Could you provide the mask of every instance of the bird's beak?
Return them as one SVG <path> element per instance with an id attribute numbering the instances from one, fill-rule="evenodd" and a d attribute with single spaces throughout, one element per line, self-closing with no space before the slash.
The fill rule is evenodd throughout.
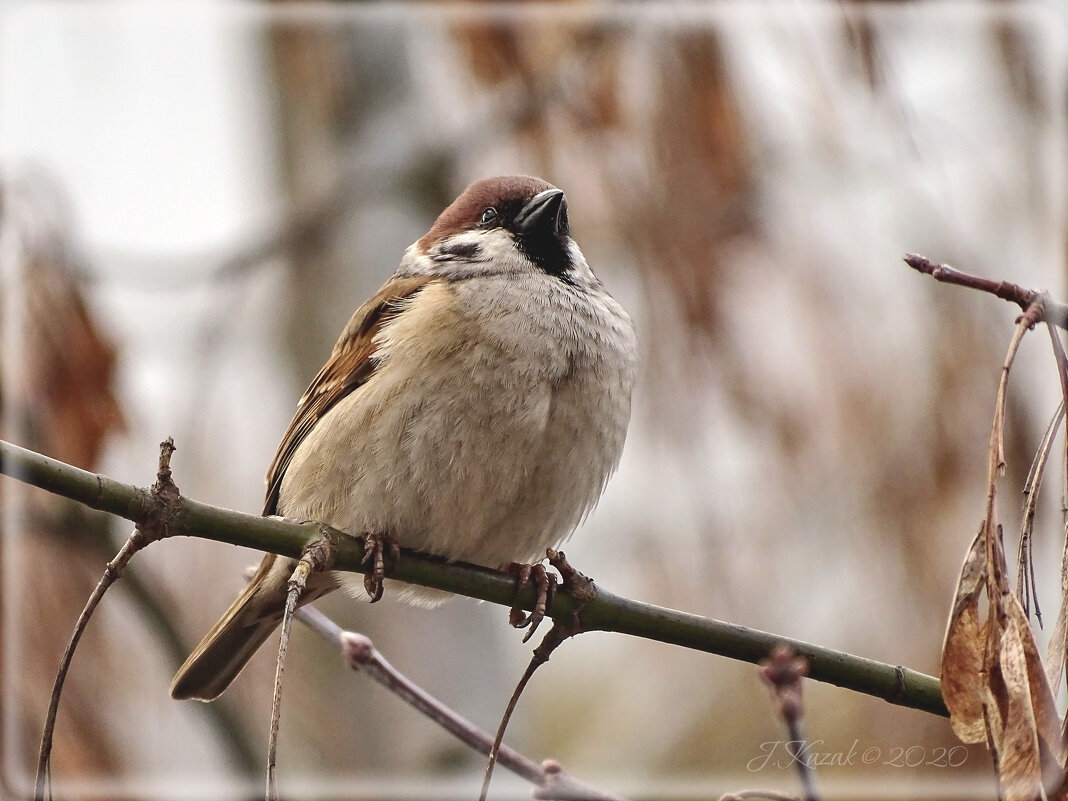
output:
<path id="1" fill-rule="evenodd" d="M 563 231 L 561 210 L 563 206 L 564 194 L 562 190 L 553 188 L 544 191 L 534 196 L 520 211 L 515 218 L 514 223 L 516 232 L 523 236 L 532 236 L 550 234 L 559 236 Z"/>

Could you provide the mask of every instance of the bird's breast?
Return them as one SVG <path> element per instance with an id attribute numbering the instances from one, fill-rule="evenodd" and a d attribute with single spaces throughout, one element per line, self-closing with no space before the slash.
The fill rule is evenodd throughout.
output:
<path id="1" fill-rule="evenodd" d="M 613 337 L 574 336 L 576 309 L 554 308 L 547 298 L 532 298 L 524 288 L 482 281 L 453 284 L 433 281 L 408 301 L 409 306 L 378 333 L 377 368 L 369 380 L 329 411 L 301 445 L 283 481 L 280 507 L 286 515 L 319 520 L 356 535 L 368 531 L 389 533 L 403 545 L 449 558 L 493 566 L 534 558 L 566 536 L 595 501 L 619 456 L 629 414 L 631 360 L 607 347 Z"/>

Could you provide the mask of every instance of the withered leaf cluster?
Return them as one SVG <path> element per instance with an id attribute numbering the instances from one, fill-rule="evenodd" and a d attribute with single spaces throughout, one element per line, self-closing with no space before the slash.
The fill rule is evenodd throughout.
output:
<path id="1" fill-rule="evenodd" d="M 1022 565 L 1017 593 L 1009 589 L 1002 526 L 998 519 L 997 482 L 1004 469 L 1003 431 L 1009 373 L 1022 337 L 1034 323 L 1034 315 L 1026 314 L 1019 319 L 1002 368 L 990 440 L 986 508 L 983 523 L 969 547 L 959 579 L 944 642 L 941 669 L 942 690 L 955 734 L 966 743 L 985 743 L 992 754 L 1001 797 L 1007 801 L 1068 799 L 1065 765 L 1067 730 L 1056 709 L 1056 688 L 1062 683 L 1065 660 L 1066 608 L 1068 577 L 1062 566 L 1062 605 L 1044 665 L 1029 621 L 1029 571 Z M 1029 543 L 1036 497 L 1054 437 L 1047 432 L 1028 480 L 1022 538 Z M 1050 328 L 1063 386 L 1068 386 L 1065 358 L 1057 332 Z M 1063 418 L 1063 403 L 1049 427 L 1054 434 Z M 1021 547 L 1021 558 L 1026 559 L 1030 549 Z"/>

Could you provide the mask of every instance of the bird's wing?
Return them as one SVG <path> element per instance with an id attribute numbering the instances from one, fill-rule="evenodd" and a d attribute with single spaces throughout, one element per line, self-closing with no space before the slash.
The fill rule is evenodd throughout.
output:
<path id="1" fill-rule="evenodd" d="M 370 379 L 378 365 L 372 357 L 377 347 L 375 337 L 382 325 L 398 314 L 405 302 L 435 279 L 430 276 L 394 277 L 356 311 L 343 331 L 328 360 L 315 377 L 299 401 L 297 411 L 282 440 L 267 474 L 267 493 L 263 515 L 276 514 L 282 480 L 296 450 L 320 419 L 339 401 Z"/>

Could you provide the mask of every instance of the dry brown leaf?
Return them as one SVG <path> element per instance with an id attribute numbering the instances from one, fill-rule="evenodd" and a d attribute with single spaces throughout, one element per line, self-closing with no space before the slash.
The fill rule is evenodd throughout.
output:
<path id="1" fill-rule="evenodd" d="M 1006 592 L 994 602 L 998 605 L 991 618 L 1001 623 L 988 644 L 989 653 L 998 655 L 987 672 L 986 681 L 979 694 L 983 700 L 981 712 L 987 743 L 994 756 L 1002 799 L 1043 799 L 1043 781 L 1055 794 L 1060 792 L 1064 755 L 1062 726 L 1029 623 L 1016 596 Z M 965 733 L 974 734 L 974 728 Z"/>
<path id="2" fill-rule="evenodd" d="M 997 770 L 997 761 L 998 749 L 996 744 L 1002 740 L 1004 724 L 1003 710 L 999 708 L 994 692 L 990 686 L 983 686 L 982 691 L 984 720 L 987 725 L 986 729 L 987 733 L 986 742 L 988 748 L 994 756 L 994 766 Z M 994 666 L 991 677 L 991 684 L 1001 688 L 1000 667 Z"/>
<path id="3" fill-rule="evenodd" d="M 986 578 L 985 526 L 981 526 L 977 534 L 973 539 L 962 566 L 951 615 L 951 620 L 959 614 L 965 606 L 976 604 L 979 594 L 984 590 Z"/>
<path id="4" fill-rule="evenodd" d="M 1016 329 L 1002 368 L 988 454 L 988 490 L 985 518 L 977 536 L 973 539 L 961 570 L 943 648 L 941 675 L 943 693 L 955 733 L 965 742 L 986 742 L 994 757 L 1001 798 L 1010 801 L 1040 801 L 1046 798 L 1044 783 L 1054 796 L 1062 793 L 1065 755 L 1064 723 L 1058 715 L 1051 683 L 1059 682 L 1064 663 L 1066 611 L 1062 610 L 1055 633 L 1058 651 L 1052 656 L 1049 676 L 1039 654 L 1022 601 L 1009 589 L 1003 540 L 997 512 L 998 479 L 1003 470 L 1003 440 L 1006 394 L 1009 370 L 1026 327 L 1022 318 Z M 980 621 L 980 603 L 985 592 L 988 603 L 985 622 Z M 1068 590 L 1068 567 L 1062 568 L 1062 583 Z M 1025 507 L 1025 534 L 1030 523 L 1029 507 Z M 1034 470 L 1039 477 L 1044 461 Z"/>
<path id="5" fill-rule="evenodd" d="M 955 599 L 944 641 L 941 668 L 941 681 L 943 696 L 951 715 L 951 723 L 957 736 L 965 743 L 985 742 L 987 738 L 987 726 L 983 715 L 984 659 L 987 636 L 986 625 L 979 622 L 978 599 L 985 585 L 986 566 L 984 529 L 980 529 L 972 543 L 962 568 Z"/>
<path id="6" fill-rule="evenodd" d="M 1004 801 L 1032 801 L 1042 798 L 1042 769 L 1038 738 L 1038 728 L 1029 677 L 1028 650 L 1024 641 L 1030 638 L 1030 627 L 1021 630 L 1017 617 L 1010 612 L 1005 619 L 1005 628 L 1000 639 L 999 658 L 1001 685 L 994 690 L 995 699 L 1000 707 L 1005 710 L 1004 725 L 999 737 L 991 739 L 996 757 L 999 783 Z M 1013 605 L 1010 601 L 1007 609 L 1012 609 Z"/>
<path id="7" fill-rule="evenodd" d="M 0 396 L 5 404 L 0 420 L 0 436 L 81 467 L 93 469 L 108 437 L 121 430 L 123 417 L 113 385 L 117 356 L 85 298 L 87 291 L 76 240 L 60 210 L 68 206 L 62 189 L 41 173 L 7 172 L 0 179 L 0 231 L 4 232 L 11 272 L 5 287 L 12 287 L 20 312 L 0 334 Z M 106 525 L 97 517 L 86 517 L 54 495 L 26 492 L 17 536 L 3 556 L 5 569 L 18 565 L 21 586 L 42 591 L 21 593 L 18 616 L 8 615 L 0 624 L 0 639 L 35 646 L 17 648 L 21 658 L 0 666 L 4 671 L 3 693 L 6 717 L 3 747 L 17 750 L 40 739 L 43 710 L 42 699 L 47 699 L 64 641 L 56 636 L 65 632 L 99 577 L 102 550 L 89 539 L 106 535 Z M 87 776 L 116 775 L 124 759 L 100 710 L 101 687 L 89 673 L 73 676 L 62 712 L 64 722 L 55 735 L 52 765 L 57 775 Z M 109 637 L 83 639 L 81 655 L 88 663 L 107 664 Z M 6 500 L 0 487 L 0 509 Z"/>
<path id="8" fill-rule="evenodd" d="M 1047 758 L 1056 761 L 1058 774 L 1065 761 L 1065 748 L 1061 720 L 1057 710 L 1053 691 L 1050 687 L 1034 635 L 1026 615 L 1016 596 L 1011 594 L 1006 597 L 1005 605 L 1008 616 L 1008 627 L 1017 633 L 1024 653 L 1029 693 L 1029 701 L 1035 723 L 1036 732 L 1046 750 Z"/>
<path id="9" fill-rule="evenodd" d="M 1059 612 L 1051 634 L 1047 652 L 1046 676 L 1055 700 L 1058 695 L 1065 665 L 1066 650 L 1068 650 L 1068 526 L 1066 526 L 1061 566 L 1061 603 Z"/>
<path id="10" fill-rule="evenodd" d="M 941 682 L 943 696 L 951 715 L 951 724 L 955 733 L 962 742 L 969 743 L 985 742 L 987 735 L 983 712 L 982 692 L 984 679 L 983 662 L 987 626 L 979 624 L 977 605 L 966 606 L 956 619 L 951 621 L 943 651 Z"/>

